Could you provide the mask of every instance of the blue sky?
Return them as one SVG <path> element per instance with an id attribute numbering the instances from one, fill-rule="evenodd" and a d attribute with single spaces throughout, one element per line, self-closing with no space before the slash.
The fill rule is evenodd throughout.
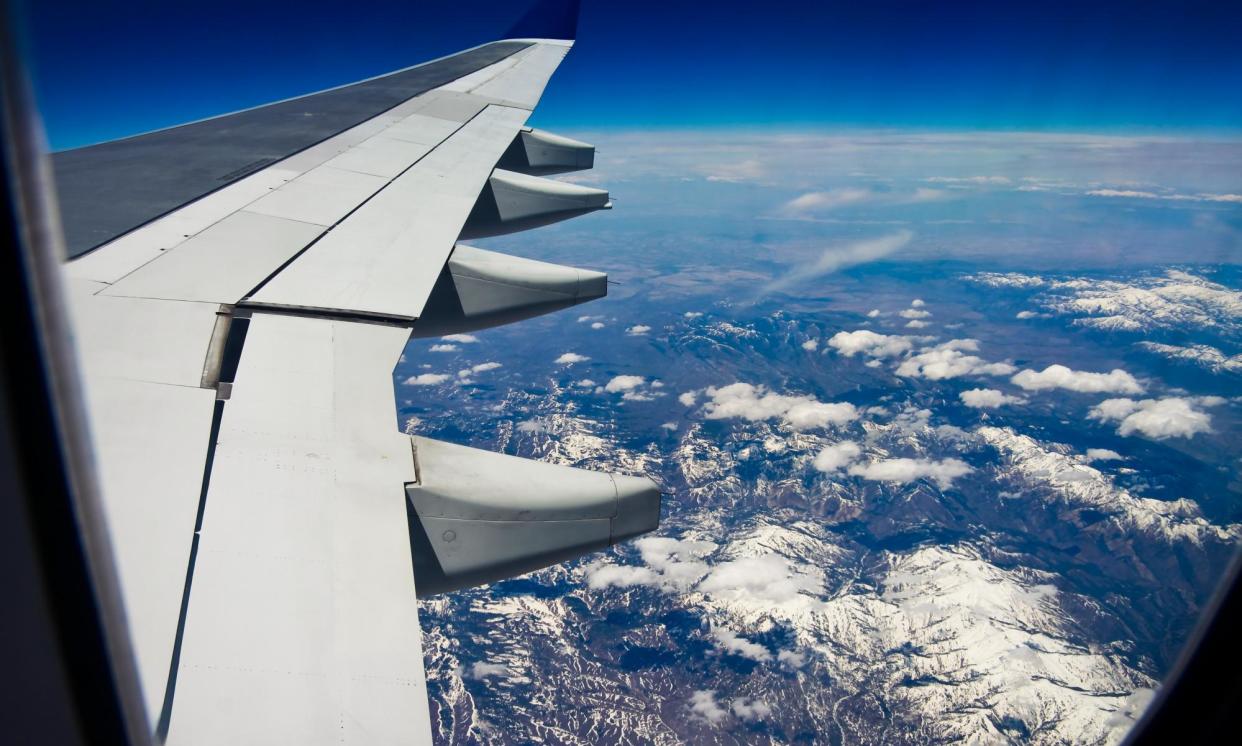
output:
<path id="1" fill-rule="evenodd" d="M 1236 133 L 1242 126 L 1242 56 L 1239 52 L 1242 5 L 1235 3 L 1161 2 L 1098 3 L 930 2 L 875 0 L 868 2 L 587 2 L 582 11 L 578 46 L 558 73 L 533 121 L 540 126 L 581 129 L 893 127 L 898 129 Z M 467 0 L 449 3 L 382 0 L 367 2 L 178 3 L 140 1 L 31 3 L 27 13 L 36 88 L 53 148 L 65 148 L 165 126 L 361 79 L 502 36 L 524 8 L 524 3 Z"/>

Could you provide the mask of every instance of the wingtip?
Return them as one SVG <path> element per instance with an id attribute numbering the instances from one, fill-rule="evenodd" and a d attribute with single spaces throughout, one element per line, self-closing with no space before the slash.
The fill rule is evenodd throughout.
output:
<path id="1" fill-rule="evenodd" d="M 576 37 L 580 7 L 580 0 L 536 0 L 526 12 L 511 28 L 505 38 L 512 39 L 551 39 L 573 41 Z"/>

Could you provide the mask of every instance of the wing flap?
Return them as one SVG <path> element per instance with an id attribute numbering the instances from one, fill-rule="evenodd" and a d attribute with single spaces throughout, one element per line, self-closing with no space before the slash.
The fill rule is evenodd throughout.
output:
<path id="1" fill-rule="evenodd" d="M 415 479 L 411 442 L 397 430 L 391 372 L 406 342 L 408 329 L 257 313 L 251 320 L 231 397 L 224 409 L 203 516 L 169 725 L 169 743 L 420 743 L 428 739 L 429 729 L 404 487 Z"/>

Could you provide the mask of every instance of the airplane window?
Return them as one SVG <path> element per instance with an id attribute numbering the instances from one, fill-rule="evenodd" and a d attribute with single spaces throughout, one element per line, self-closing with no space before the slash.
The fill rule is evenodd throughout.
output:
<path id="1" fill-rule="evenodd" d="M 940 7 L 897 1 L 866 5 L 792 3 L 705 16 L 701 4 L 584 4 L 575 42 L 527 120 L 529 81 L 495 78 L 561 46 L 480 47 L 431 76 L 358 91 L 313 114 L 323 131 L 279 135 L 243 153 L 226 128 L 201 130 L 180 169 L 91 178 L 122 161 L 87 146 L 359 81 L 504 37 L 511 4 L 487 2 L 433 9 L 383 1 L 364 17 L 290 6 L 238 24 L 237 9 L 29 7 L 31 69 L 61 191 L 71 254 L 84 254 L 94 292 L 146 302 L 185 292 L 148 327 L 158 337 L 179 317 L 224 361 L 168 383 L 214 390 L 200 403 L 160 402 L 201 422 L 220 476 L 191 484 L 201 531 L 219 491 L 248 482 L 229 470 L 264 433 L 285 432 L 293 445 L 252 460 L 284 460 L 309 430 L 341 475 L 348 467 L 326 432 L 349 416 L 313 374 L 317 351 L 351 340 L 328 367 L 347 390 L 352 413 L 380 400 L 417 454 L 406 478 L 411 524 L 428 723 L 436 743 L 1120 743 L 1152 702 L 1210 603 L 1242 537 L 1242 111 L 1237 8 L 1200 3 Z M 442 251 L 421 275 L 362 274 L 398 204 L 429 223 L 456 214 Z M 192 607 L 166 644 L 188 658 L 214 651 Z M 480 461 L 443 443 L 583 470 L 550 482 L 512 461 Z M 198 678 L 147 702 L 175 730 Z M 506 500 L 529 500 L 538 528 L 477 529 L 470 520 L 510 522 Z M 147 348 L 131 345 L 95 353 L 84 348 L 134 377 Z M 351 374 L 395 328 L 399 333 L 381 375 Z M 607 514 L 578 499 L 596 489 L 587 472 L 650 478 L 606 483 Z M 180 574 L 171 584 L 178 603 L 223 590 Z M 627 493 L 660 516 L 618 529 Z M 454 146 L 454 166 L 388 203 Z M 124 240 L 126 255 L 147 257 L 121 273 L 98 257 Z M 387 120 L 312 163 L 311 156 L 376 116 Z M 539 166 L 536 147 L 587 155 L 594 159 Z M 189 573 L 229 571 L 204 550 Z M 410 96 L 433 96 L 426 108 L 401 108 Z M 476 169 L 465 200 L 450 195 Z M 484 126 L 507 135 L 488 146 Z"/>

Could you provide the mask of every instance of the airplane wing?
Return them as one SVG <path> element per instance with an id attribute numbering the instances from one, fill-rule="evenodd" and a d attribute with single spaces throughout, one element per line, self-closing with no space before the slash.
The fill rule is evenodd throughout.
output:
<path id="1" fill-rule="evenodd" d="M 605 275 L 459 245 L 460 238 L 503 234 L 610 207 L 607 192 L 544 178 L 593 165 L 592 146 L 525 126 L 550 77 L 572 46 L 572 32 L 507 39 L 352 85 L 161 131 L 56 154 L 53 159 L 70 256 L 66 272 L 108 525 L 151 732 L 166 743 L 419 743 L 431 740 L 416 597 L 498 580 L 597 550 L 657 527 L 661 496 L 650 480 L 542 464 L 403 434 L 396 420 L 392 373 L 409 339 L 491 327 L 605 296 Z"/>

